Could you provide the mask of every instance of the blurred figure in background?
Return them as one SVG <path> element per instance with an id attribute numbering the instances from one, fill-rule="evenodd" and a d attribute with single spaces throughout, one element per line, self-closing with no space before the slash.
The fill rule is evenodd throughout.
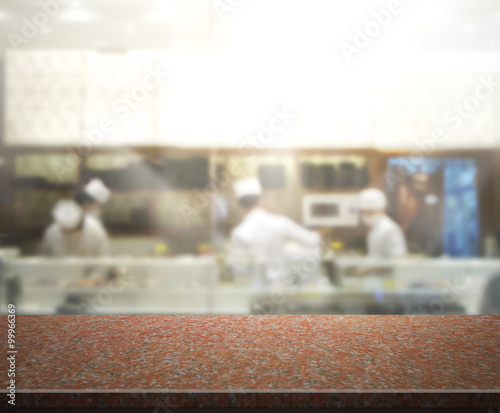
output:
<path id="1" fill-rule="evenodd" d="M 84 188 L 84 189 L 76 194 L 76 202 L 81 205 L 85 213 L 91 215 L 100 220 L 102 215 L 102 210 L 105 203 L 109 200 L 111 193 L 109 189 L 104 184 L 100 179 L 92 179 Z"/>
<path id="2" fill-rule="evenodd" d="M 70 256 L 97 257 L 108 256 L 110 253 L 110 246 L 108 237 L 101 223 L 94 217 L 85 213 L 82 207 L 72 200 L 59 200 L 54 208 L 52 214 L 54 222 L 45 230 L 40 248 L 40 253 L 47 256 L 60 257 Z"/>
<path id="3" fill-rule="evenodd" d="M 389 258 L 405 256 L 408 252 L 404 235 L 400 227 L 391 219 L 387 216 L 385 212 L 387 201 L 385 196 L 379 189 L 366 189 L 361 192 L 359 196 L 359 204 L 361 219 L 363 223 L 370 228 L 367 239 L 368 256 L 376 258 Z"/>
<path id="4" fill-rule="evenodd" d="M 500 274 L 497 274 L 489 279 L 486 285 L 483 295 L 480 307 L 480 314 L 491 314 L 500 315 Z"/>
<path id="5" fill-rule="evenodd" d="M 261 260 L 267 267 L 266 273 L 268 281 L 277 281 L 286 269 L 285 245 L 287 241 L 294 241 L 306 246 L 315 247 L 320 245 L 321 240 L 318 234 L 307 230 L 298 225 L 288 218 L 284 216 L 273 214 L 264 210 L 260 205 L 262 191 L 260 183 L 257 178 L 252 177 L 241 180 L 235 183 L 234 188 L 239 205 L 245 210 L 246 214 L 243 220 L 233 231 L 231 237 L 231 252 L 235 254 L 244 254 Z"/>

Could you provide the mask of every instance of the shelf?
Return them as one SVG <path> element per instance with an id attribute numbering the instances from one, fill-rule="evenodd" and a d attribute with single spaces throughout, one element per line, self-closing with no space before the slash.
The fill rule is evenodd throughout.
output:
<path id="1" fill-rule="evenodd" d="M 304 193 L 311 194 L 333 194 L 331 193 L 340 194 L 356 194 L 368 187 L 364 187 L 349 189 L 319 189 L 301 188 Z"/>
<path id="2" fill-rule="evenodd" d="M 75 191 L 75 187 L 71 188 L 12 188 L 16 191 L 27 192 L 73 192 Z"/>

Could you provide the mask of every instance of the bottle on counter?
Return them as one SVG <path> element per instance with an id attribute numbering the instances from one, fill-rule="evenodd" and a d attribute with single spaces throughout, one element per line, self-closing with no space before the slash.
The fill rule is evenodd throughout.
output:
<path id="1" fill-rule="evenodd" d="M 234 277 L 232 271 L 231 271 L 226 264 L 225 255 L 223 254 L 218 254 L 216 258 L 217 265 L 219 270 L 219 280 L 222 282 L 230 282 L 234 281 Z"/>
<path id="2" fill-rule="evenodd" d="M 487 236 L 484 241 L 484 245 L 485 257 L 491 258 L 498 257 L 499 253 L 499 247 L 496 239 L 492 236 Z"/>

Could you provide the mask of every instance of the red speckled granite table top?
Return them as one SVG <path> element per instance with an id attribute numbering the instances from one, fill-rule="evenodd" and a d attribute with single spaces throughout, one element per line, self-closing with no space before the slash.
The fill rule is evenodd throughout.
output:
<path id="1" fill-rule="evenodd" d="M 496 407 L 500 405 L 500 316 L 173 316 L 17 316 L 17 407 L 311 407 Z"/>

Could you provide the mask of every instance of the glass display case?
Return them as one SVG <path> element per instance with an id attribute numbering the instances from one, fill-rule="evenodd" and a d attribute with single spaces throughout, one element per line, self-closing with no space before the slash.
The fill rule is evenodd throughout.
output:
<path id="1" fill-rule="evenodd" d="M 70 258 L 62 259 L 28 258 L 4 259 L 1 264 L 2 294 L 2 301 L 16 304 L 18 314 L 201 314 L 211 313 L 213 305 L 212 292 L 218 277 L 216 262 L 212 257 L 180 257 L 178 258 L 137 258 L 91 259 Z"/>
<path id="2" fill-rule="evenodd" d="M 347 296 L 357 296 L 357 300 L 363 297 L 365 308 L 364 313 L 377 313 L 377 308 L 381 313 L 410 314 L 479 314 L 487 283 L 492 278 L 500 274 L 500 259 L 451 259 L 447 258 L 433 259 L 378 259 L 343 257 L 335 260 L 335 277 L 340 286 L 339 294 Z"/>
<path id="3" fill-rule="evenodd" d="M 383 260 L 354 257 L 341 257 L 325 256 L 316 261 L 309 256 L 299 256 L 289 262 L 281 277 L 272 281 L 266 279 L 266 267 L 259 261 L 245 263 L 209 255 L 168 258 L 60 259 L 3 257 L 1 263 L 1 296 L 3 312 L 7 302 L 16 304 L 18 314 L 442 314 L 472 314 L 491 313 L 482 305 L 491 281 L 500 276 L 500 259 L 417 259 Z"/>
<path id="4" fill-rule="evenodd" d="M 312 281 L 295 285 L 283 283 L 273 286 L 272 290 L 253 296 L 250 311 L 254 314 L 401 314 L 415 315 L 422 314 L 488 314 L 496 310 L 484 305 L 485 300 L 492 301 L 487 295 L 490 283 L 500 276 L 500 259 L 404 259 L 394 260 L 357 257 L 340 257 L 330 260 L 323 259 L 321 267 L 329 282 L 325 282 L 325 277 L 314 277 Z M 496 302 L 500 301 L 500 297 L 496 297 Z"/>

